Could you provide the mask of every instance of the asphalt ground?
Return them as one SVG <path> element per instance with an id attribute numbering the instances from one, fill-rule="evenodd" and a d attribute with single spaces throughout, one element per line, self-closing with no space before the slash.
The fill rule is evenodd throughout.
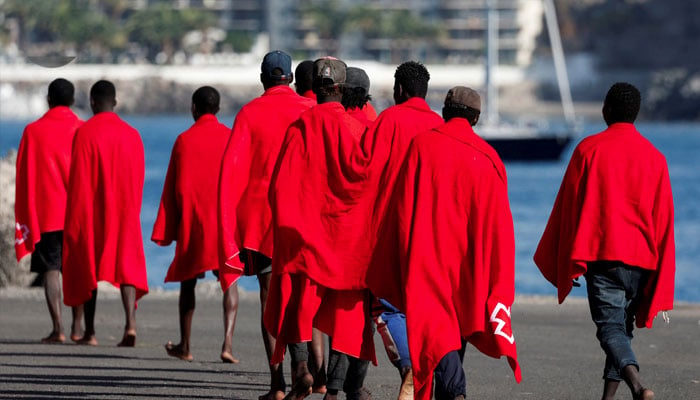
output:
<path id="1" fill-rule="evenodd" d="M 0 398 L 53 399 L 255 399 L 267 390 L 269 378 L 259 324 L 259 309 L 257 293 L 242 293 L 234 341 L 234 355 L 242 361 L 238 364 L 224 364 L 219 360 L 223 331 L 220 291 L 210 288 L 198 291 L 191 345 L 194 361 L 188 362 L 168 357 L 163 347 L 168 340 L 179 342 L 177 292 L 158 292 L 147 295 L 138 303 L 137 318 L 138 337 L 135 348 L 116 348 L 123 331 L 123 313 L 118 291 L 101 289 L 98 298 L 96 320 L 98 347 L 79 346 L 69 343 L 57 345 L 40 344 L 40 339 L 49 333 L 51 325 L 41 289 L 0 289 Z M 467 375 L 468 399 L 599 399 L 602 392 L 604 355 L 597 342 L 585 298 L 570 298 L 561 306 L 551 297 L 517 297 L 512 309 L 513 326 L 524 380 L 517 385 L 505 359 L 491 359 L 469 346 L 464 364 Z M 636 330 L 633 345 L 640 365 L 643 382 L 656 393 L 656 399 L 700 399 L 700 304 L 678 304 L 672 314 L 669 326 L 659 319 L 652 330 Z M 373 399 L 395 399 L 400 381 L 397 371 L 388 361 L 379 337 L 376 338 L 379 366 L 370 368 L 365 384 L 373 394 Z M 626 387 L 620 386 L 617 399 L 631 399 Z M 70 310 L 64 307 L 63 318 L 66 327 L 70 326 Z M 289 384 L 289 361 L 285 360 L 285 370 Z M 322 399 L 322 395 L 314 394 L 309 399 Z"/>

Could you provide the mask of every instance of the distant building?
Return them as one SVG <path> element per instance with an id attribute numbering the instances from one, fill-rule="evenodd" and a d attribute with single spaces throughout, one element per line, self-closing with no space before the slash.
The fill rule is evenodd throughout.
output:
<path id="1" fill-rule="evenodd" d="M 414 14 L 419 20 L 437 28 L 438 32 L 435 37 L 406 39 L 378 35 L 366 37 L 360 32 L 345 31 L 340 37 L 323 38 L 316 29 L 314 21 L 302 11 L 310 6 L 330 3 L 322 0 L 173 0 L 169 3 L 175 8 L 193 8 L 211 10 L 219 19 L 221 28 L 228 32 L 234 31 L 251 35 L 269 34 L 270 48 L 284 49 L 299 57 L 310 58 L 333 53 L 339 57 L 373 59 L 386 62 L 414 58 L 436 63 L 475 63 L 483 59 L 485 50 L 487 0 L 337 0 L 338 6 L 347 8 L 363 6 L 378 14 L 401 11 Z M 538 35 L 542 29 L 542 3 L 538 0 L 492 0 L 499 14 L 498 33 L 499 61 L 503 64 L 525 66 L 530 64 Z M 129 9 L 142 9 L 163 0 L 130 0 Z"/>

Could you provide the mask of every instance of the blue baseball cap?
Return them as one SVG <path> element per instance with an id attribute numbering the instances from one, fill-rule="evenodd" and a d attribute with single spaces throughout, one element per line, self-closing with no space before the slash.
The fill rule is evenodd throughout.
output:
<path id="1" fill-rule="evenodd" d="M 291 60 L 291 56 L 284 52 L 278 50 L 274 50 L 266 54 L 263 59 L 261 66 L 261 75 L 266 78 L 277 80 L 292 79 Z M 275 70 L 279 70 L 276 73 Z"/>

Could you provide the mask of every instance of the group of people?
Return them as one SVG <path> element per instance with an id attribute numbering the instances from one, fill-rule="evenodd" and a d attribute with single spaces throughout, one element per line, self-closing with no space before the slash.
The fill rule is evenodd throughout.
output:
<path id="1" fill-rule="evenodd" d="M 224 336 L 220 360 L 234 364 L 233 341 L 238 304 L 237 279 L 244 275 L 256 275 L 260 284 L 261 331 L 270 371 L 270 387 L 260 400 L 302 399 L 313 393 L 325 393 L 324 400 L 336 399 L 342 390 L 347 399 L 371 399 L 364 382 L 370 363 L 377 363 L 373 335 L 379 332 L 388 357 L 401 378 L 397 399 L 466 399 L 466 379 L 462 365 L 467 342 L 489 357 L 506 357 L 518 383 L 521 375 L 510 317 L 514 294 L 514 227 L 508 199 L 506 168 L 494 149 L 474 132 L 481 110 L 481 96 L 471 88 L 458 85 L 447 92 L 440 116 L 425 102 L 430 75 L 423 64 L 411 60 L 396 67 L 393 94 L 395 105 L 378 114 L 371 105 L 370 80 L 366 72 L 333 57 L 302 61 L 292 73 L 292 57 L 281 51 L 271 51 L 262 59 L 260 79 L 265 92 L 242 107 L 230 129 L 218 121 L 219 93 L 210 85 L 197 89 L 192 96 L 193 125 L 176 138 L 151 239 L 163 247 L 176 241 L 175 255 L 164 281 L 181 283 L 179 301 L 180 342 L 164 345 L 169 356 L 192 361 L 190 342 L 196 283 L 209 270 L 218 277 L 223 292 Z M 135 303 L 148 289 L 139 216 L 144 178 L 144 151 L 138 132 L 117 116 L 115 86 L 101 79 L 90 89 L 90 103 L 94 116 L 83 123 L 70 110 L 75 95 L 72 83 L 58 78 L 48 86 L 48 113 L 25 128 L 17 158 L 16 245 L 18 259 L 32 252 L 31 270 L 42 274 L 53 328 L 43 343 L 64 343 L 60 301 L 74 308 L 70 339 L 80 344 L 97 345 L 94 322 L 98 280 L 120 287 L 126 319 L 121 346 L 136 345 Z M 639 91 L 628 83 L 617 83 L 608 91 L 602 111 L 609 128 L 580 142 L 573 155 L 534 259 L 545 277 L 558 288 L 561 303 L 582 274 L 586 278 L 591 311 L 606 358 L 603 399 L 612 399 L 621 380 L 627 382 L 635 399 L 652 399 L 654 393 L 642 385 L 631 343 L 633 325 L 650 327 L 657 312 L 672 309 L 674 268 L 673 203 L 665 158 L 633 127 L 640 105 Z M 291 359 L 291 387 L 288 392 L 282 363 L 287 351 Z M 326 361 L 325 336 L 330 347 Z"/>

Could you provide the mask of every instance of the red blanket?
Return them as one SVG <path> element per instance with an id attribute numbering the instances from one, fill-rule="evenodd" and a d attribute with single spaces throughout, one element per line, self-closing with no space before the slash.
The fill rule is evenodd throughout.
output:
<path id="1" fill-rule="evenodd" d="M 123 284 L 135 286 L 138 299 L 148 292 L 147 278 L 140 221 L 140 216 L 144 176 L 144 149 L 139 133 L 112 112 L 101 112 L 89 119 L 76 133 L 73 145 L 64 233 L 63 266 L 64 304 L 71 306 L 81 305 L 90 299 L 92 292 L 97 286 L 97 281 L 107 281 L 116 286 Z"/>
<path id="2" fill-rule="evenodd" d="M 224 153 L 221 169 L 219 185 L 219 245 L 225 264 L 221 269 L 237 278 L 243 273 L 241 264 L 238 258 L 239 248 L 247 248 L 271 257 L 273 252 L 273 244 L 271 226 L 271 211 L 268 199 L 270 180 L 287 128 L 304 111 L 315 105 L 314 101 L 300 96 L 287 86 L 274 86 L 242 108 L 236 116 L 229 142 Z"/>
<path id="3" fill-rule="evenodd" d="M 303 274 L 277 274 L 273 272 L 264 318 L 265 327 L 277 339 L 271 363 L 279 363 L 283 361 L 286 347 L 290 343 L 308 342 L 312 340 L 312 328 L 316 328 L 332 338 L 331 347 L 336 351 L 369 361 L 377 364 L 373 338 L 372 321 L 369 315 L 370 295 L 367 290 L 337 290 L 326 288 Z"/>
<path id="4" fill-rule="evenodd" d="M 41 233 L 63 230 L 65 213 L 71 148 L 75 132 L 83 122 L 68 107 L 58 105 L 48 110 L 42 117 L 26 126 L 20 142 L 16 165 L 15 215 L 15 248 L 18 261 L 34 251 L 35 244 L 39 242 Z"/>
<path id="5" fill-rule="evenodd" d="M 290 126 L 273 175 L 270 191 L 274 228 L 273 277 L 264 318 L 267 329 L 278 338 L 274 361 L 280 361 L 287 343 L 311 340 L 312 324 L 333 337 L 333 348 L 357 357 L 374 360 L 373 340 L 362 334 L 369 323 L 358 268 L 367 262 L 367 253 L 356 250 L 366 248 L 366 232 L 358 221 L 367 221 L 366 209 L 351 206 L 352 200 L 361 197 L 366 185 L 365 161 L 356 139 L 366 127 L 346 113 L 341 104 L 336 102 L 321 104 L 304 113 Z M 337 292 L 342 290 L 344 295 L 338 304 Z"/>
<path id="6" fill-rule="evenodd" d="M 173 147 L 156 220 L 154 224 L 151 240 L 162 246 L 166 246 L 176 240 L 175 256 L 165 278 L 165 282 L 180 282 L 192 279 L 207 271 L 219 269 L 217 233 L 218 228 L 217 209 L 217 192 L 211 189 L 217 188 L 222 156 L 231 132 L 230 128 L 220 123 L 213 114 L 204 114 L 189 129 L 178 136 Z"/>
<path id="7" fill-rule="evenodd" d="M 274 224 L 274 238 L 273 267 L 278 266 L 277 273 L 303 273 L 325 287 L 342 290 L 363 288 L 357 268 L 368 260 L 366 255 L 356 250 L 366 248 L 366 232 L 363 228 L 367 210 L 352 206 L 352 202 L 361 197 L 366 189 L 366 163 L 355 137 L 360 137 L 366 126 L 347 114 L 339 102 L 321 104 L 302 114 L 300 118 L 290 126 L 273 176 L 270 194 Z"/>
<path id="8" fill-rule="evenodd" d="M 559 302 L 563 302 L 572 288 L 572 280 L 587 272 L 587 262 L 599 260 L 614 260 L 653 271 L 645 292 L 644 301 L 636 315 L 637 327 L 651 327 L 655 316 L 660 311 L 673 309 L 675 266 L 674 218 L 672 192 L 665 157 L 629 123 L 615 123 L 597 135 L 588 136 L 575 149 L 565 174 L 550 217 L 533 259 L 545 278 L 558 288 Z"/>
<path id="9" fill-rule="evenodd" d="M 431 398 L 433 371 L 443 356 L 461 347 L 461 338 L 465 338 L 482 352 L 493 357 L 506 356 L 518 382 L 521 378 L 510 320 L 510 309 L 514 296 L 514 231 L 508 200 L 504 166 L 495 151 L 474 133 L 465 119 L 454 119 L 437 129 L 416 136 L 408 150 L 379 236 L 378 247 L 383 255 L 383 275 L 395 279 L 385 279 L 387 298 L 406 314 L 408 339 L 413 367 L 416 399 Z"/>
<path id="10" fill-rule="evenodd" d="M 390 107 L 380 114 L 363 138 L 362 144 L 364 152 L 370 156 L 369 166 L 368 203 L 363 206 L 368 208 L 368 213 L 371 217 L 366 225 L 368 240 L 368 251 L 372 252 L 376 238 L 376 234 L 386 209 L 388 200 L 393 190 L 395 180 L 411 139 L 417 134 L 444 124 L 443 118 L 431 110 L 427 103 L 422 98 L 413 98 L 401 104 Z M 380 268 L 373 268 L 364 273 L 365 279 L 363 286 L 369 287 L 376 296 L 384 298 L 389 294 L 384 293 L 385 281 L 387 277 Z M 377 247 L 376 252 L 382 253 L 382 248 Z"/>
<path id="11" fill-rule="evenodd" d="M 373 120 L 368 119 L 367 115 L 363 109 L 355 107 L 356 108 L 351 108 L 346 110 L 349 115 L 356 119 L 366 127 L 371 127 Z M 358 142 L 362 139 L 361 135 L 355 138 Z M 365 132 L 363 132 L 357 132 L 361 134 Z"/>
<path id="12" fill-rule="evenodd" d="M 372 105 L 371 103 L 367 102 L 363 108 L 362 109 L 363 112 L 366 116 L 369 121 L 375 121 L 377 118 L 377 113 L 375 109 Z"/>

